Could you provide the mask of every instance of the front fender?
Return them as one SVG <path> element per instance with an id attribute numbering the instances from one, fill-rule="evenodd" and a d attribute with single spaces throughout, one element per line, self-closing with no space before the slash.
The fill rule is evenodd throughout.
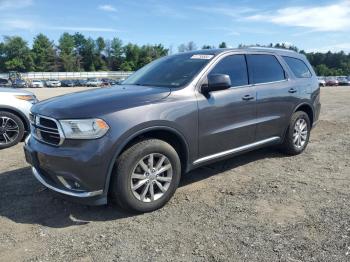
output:
<path id="1" fill-rule="evenodd" d="M 186 163 L 189 163 L 189 159 L 190 153 L 188 144 L 184 135 L 177 129 L 168 125 L 161 125 L 159 122 L 155 125 L 152 121 L 151 123 L 144 123 L 129 130 L 120 137 L 116 143 L 114 151 L 115 152 L 110 162 L 107 175 L 106 177 L 105 188 L 104 192 L 108 192 L 110 182 L 113 171 L 114 165 L 118 157 L 125 148 L 132 140 L 141 135 L 153 131 L 166 131 L 170 132 L 174 134 L 179 138 L 180 138 L 185 146 L 186 150 L 186 155 L 187 159 Z M 186 166 L 186 170 L 188 169 Z M 158 122 L 160 121 L 155 121 Z"/>

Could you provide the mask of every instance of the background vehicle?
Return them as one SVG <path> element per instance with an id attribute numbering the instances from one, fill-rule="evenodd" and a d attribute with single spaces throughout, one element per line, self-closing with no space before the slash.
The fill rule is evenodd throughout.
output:
<path id="1" fill-rule="evenodd" d="M 350 85 L 350 80 L 346 77 L 339 77 L 338 79 L 337 77 L 338 83 L 339 85 L 346 86 Z"/>
<path id="2" fill-rule="evenodd" d="M 121 78 L 121 79 L 116 80 L 116 84 L 119 85 L 123 83 L 126 79 L 125 78 Z"/>
<path id="3" fill-rule="evenodd" d="M 318 77 L 319 86 L 325 87 L 326 86 L 326 82 L 324 77 Z"/>
<path id="4" fill-rule="evenodd" d="M 327 87 L 328 86 L 338 86 L 339 83 L 336 77 L 326 77 L 325 79 Z"/>
<path id="5" fill-rule="evenodd" d="M 118 81 L 114 79 L 110 79 L 109 84 L 112 85 L 117 85 Z"/>
<path id="6" fill-rule="evenodd" d="M 21 73 L 20 73 L 16 71 L 9 71 L 8 75 L 8 79 L 13 83 L 16 79 L 22 79 Z"/>
<path id="7" fill-rule="evenodd" d="M 101 88 L 46 100 L 32 107 L 32 136 L 25 145 L 26 159 L 33 167 L 33 174 L 43 184 L 53 190 L 91 204 L 106 204 L 108 195 L 126 209 L 140 212 L 148 212 L 162 207 L 173 195 L 179 183 L 182 173 L 212 162 L 265 146 L 279 145 L 282 151 L 290 155 L 297 155 L 304 151 L 308 143 L 312 127 L 317 123 L 320 111 L 320 90 L 317 78 L 305 56 L 295 52 L 275 49 L 248 48 L 244 49 L 226 49 L 194 51 L 161 58 L 139 70 L 122 83 L 122 87 Z M 46 134 L 49 126 L 51 135 Z"/>
<path id="8" fill-rule="evenodd" d="M 24 136 L 30 132 L 29 115 L 30 110 L 33 104 L 37 102 L 36 97 L 31 93 L 26 91 L 18 90 L 10 88 L 0 88 L 0 149 L 7 148 L 17 144 L 19 142 L 24 138 Z"/>
<path id="9" fill-rule="evenodd" d="M 12 87 L 17 88 L 24 88 L 28 87 L 27 83 L 25 83 L 27 82 L 21 79 L 17 79 L 12 82 Z"/>
<path id="10" fill-rule="evenodd" d="M 1 78 L 0 79 L 0 86 L 5 87 L 10 87 L 12 84 L 9 80 Z"/>
<path id="11" fill-rule="evenodd" d="M 75 84 L 73 80 L 62 80 L 61 82 L 61 86 L 64 87 L 71 87 L 75 86 Z"/>
<path id="12" fill-rule="evenodd" d="M 45 84 L 46 84 L 47 87 L 59 87 L 61 86 L 61 82 L 59 80 L 49 79 L 51 80 L 46 80 Z"/>
<path id="13" fill-rule="evenodd" d="M 74 86 L 80 86 L 79 80 L 77 79 L 72 79 L 74 80 L 70 80 L 73 82 Z"/>
<path id="14" fill-rule="evenodd" d="M 115 85 L 117 84 L 117 80 L 105 78 L 103 79 L 101 79 L 102 85 L 105 86 L 110 86 Z"/>
<path id="15" fill-rule="evenodd" d="M 39 80 L 33 80 L 30 85 L 30 87 L 35 88 L 43 88 L 44 86 L 44 85 L 43 81 Z"/>
<path id="16" fill-rule="evenodd" d="M 103 85 L 102 81 L 98 79 L 94 78 L 89 78 L 88 80 L 87 78 L 86 86 L 91 87 L 99 87 Z"/>
<path id="17" fill-rule="evenodd" d="M 87 79 L 80 79 L 78 80 L 77 81 L 77 86 L 87 86 Z"/>

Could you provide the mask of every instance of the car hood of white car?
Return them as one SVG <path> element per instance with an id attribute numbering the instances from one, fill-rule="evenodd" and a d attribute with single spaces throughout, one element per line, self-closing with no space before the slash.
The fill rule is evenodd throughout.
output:
<path id="1" fill-rule="evenodd" d="M 32 95 L 34 94 L 28 91 L 15 89 L 16 88 L 1 88 L 0 86 L 0 93 L 4 93 L 18 95 Z"/>

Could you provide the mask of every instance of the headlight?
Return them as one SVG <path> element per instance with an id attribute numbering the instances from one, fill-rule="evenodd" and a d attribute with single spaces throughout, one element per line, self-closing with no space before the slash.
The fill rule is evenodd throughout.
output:
<path id="1" fill-rule="evenodd" d="M 59 121 L 61 125 L 66 138 L 71 139 L 96 139 L 101 137 L 105 135 L 109 129 L 109 127 L 107 123 L 101 119 L 80 119 L 78 120 L 61 120 Z"/>
<path id="2" fill-rule="evenodd" d="M 23 100 L 28 101 L 32 103 L 36 103 L 38 101 L 35 95 L 15 95 L 16 98 L 20 100 Z"/>

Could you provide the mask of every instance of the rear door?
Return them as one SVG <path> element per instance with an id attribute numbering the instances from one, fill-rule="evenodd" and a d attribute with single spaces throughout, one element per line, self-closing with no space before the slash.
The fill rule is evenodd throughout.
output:
<path id="1" fill-rule="evenodd" d="M 230 89 L 212 92 L 207 97 L 200 93 L 198 98 L 199 114 L 199 157 L 206 157 L 252 143 L 255 139 L 256 100 L 255 88 L 249 84 L 245 55 L 241 54 L 231 55 L 222 58 L 208 74 L 226 74 L 230 76 L 232 85 Z"/>
<path id="2" fill-rule="evenodd" d="M 255 86 L 257 101 L 257 115 L 256 142 L 274 137 L 282 137 L 283 133 L 289 122 L 290 116 L 296 104 L 299 90 L 293 86 L 292 81 L 290 81 L 286 70 L 283 68 L 281 58 L 270 53 L 260 54 L 248 54 L 247 59 L 250 81 Z"/>

